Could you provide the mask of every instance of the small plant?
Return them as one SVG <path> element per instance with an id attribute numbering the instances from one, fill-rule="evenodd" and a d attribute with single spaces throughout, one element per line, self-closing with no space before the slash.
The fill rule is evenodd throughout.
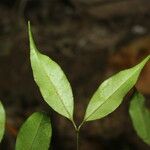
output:
<path id="1" fill-rule="evenodd" d="M 91 98 L 86 110 L 83 120 L 78 127 L 75 122 L 73 117 L 74 113 L 74 103 L 72 91 L 70 84 L 67 78 L 62 70 L 59 65 L 47 56 L 40 53 L 35 44 L 31 31 L 30 23 L 28 23 L 28 27 L 30 48 L 30 55 L 31 65 L 33 72 L 34 79 L 37 84 L 44 99 L 50 107 L 56 111 L 56 112 L 70 120 L 76 132 L 77 150 L 79 149 L 79 137 L 80 129 L 86 122 L 95 120 L 100 119 L 106 116 L 111 113 L 120 105 L 123 100 L 124 96 L 128 93 L 130 89 L 134 87 L 143 68 L 150 58 L 150 55 L 148 56 L 137 65 L 129 69 L 124 70 L 111 77 L 103 82 L 98 88 Z M 45 114 L 40 112 L 35 112 L 28 118 L 22 126 L 18 134 L 16 142 L 15 150 L 48 150 L 51 140 L 52 132 L 51 125 L 49 117 Z M 130 106 L 130 110 L 129 110 L 133 125 L 139 136 L 148 144 L 150 144 L 150 113 L 144 106 L 144 97 L 140 94 L 136 92 L 133 97 Z M 5 112 L 3 107 L 0 102 L 0 143 L 4 134 L 5 120 Z"/>
<path id="2" fill-rule="evenodd" d="M 36 47 L 31 31 L 30 22 L 28 25 L 29 34 L 30 48 L 30 56 L 31 64 L 33 72 L 34 79 L 37 84 L 44 99 L 48 104 L 50 107 L 63 116 L 69 119 L 72 123 L 76 132 L 77 136 L 77 150 L 79 149 L 79 145 L 78 144 L 80 128 L 82 127 L 85 122 L 103 118 L 112 112 L 120 105 L 123 100 L 124 97 L 132 87 L 134 87 L 143 68 L 150 58 L 150 55 L 145 58 L 142 62 L 135 66 L 129 69 L 122 71 L 111 77 L 105 81 L 99 86 L 97 90 L 93 95 L 87 107 L 84 118 L 80 125 L 78 127 L 76 124 L 73 118 L 74 108 L 74 103 L 72 91 L 70 84 L 62 70 L 59 65 L 50 58 L 48 56 L 41 54 L 37 48 Z"/>
<path id="3" fill-rule="evenodd" d="M 145 106 L 145 100 L 144 96 L 137 91 L 136 91 L 131 101 L 129 111 L 134 128 L 136 131 L 138 135 L 146 144 L 150 145 L 150 112 Z"/>

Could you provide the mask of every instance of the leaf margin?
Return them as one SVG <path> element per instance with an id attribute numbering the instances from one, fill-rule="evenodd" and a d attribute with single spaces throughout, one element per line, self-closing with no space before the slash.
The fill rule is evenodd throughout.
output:
<path id="1" fill-rule="evenodd" d="M 51 106 L 47 100 L 45 100 L 44 96 L 41 91 L 42 91 L 39 85 L 38 85 L 34 75 L 34 73 L 33 74 L 34 78 L 34 80 L 36 83 L 45 102 L 54 110 L 59 114 L 67 118 L 75 125 L 73 118 L 74 112 L 74 99 L 73 95 L 72 88 L 69 81 L 68 80 L 65 74 L 59 65 L 49 57 L 48 56 L 41 53 L 39 51 L 37 48 L 35 43 L 33 37 L 31 29 L 30 21 L 28 21 L 28 33 L 29 37 L 30 49 L 30 57 L 31 65 L 32 67 L 31 53 L 35 52 L 33 53 L 36 55 L 38 55 L 39 54 L 44 56 L 51 60 L 51 61 L 57 65 L 64 75 L 64 76 L 68 83 L 67 83 L 69 87 L 71 92 L 72 102 L 72 107 L 71 109 L 73 110 L 69 111 L 68 112 L 68 108 L 66 108 L 65 103 L 64 104 L 63 99 L 61 102 L 61 100 L 60 101 L 62 104 L 65 110 L 68 115 L 65 115 L 58 111 L 57 110 L 57 109 Z M 62 99 L 61 97 L 62 96 L 58 96 L 61 98 L 59 99 Z M 33 66 L 32 69 L 33 72 L 34 72 L 33 70 Z"/>
<path id="2" fill-rule="evenodd" d="M 35 138 L 34 136 L 31 144 L 32 145 L 28 145 L 31 147 L 28 147 L 30 150 L 36 150 L 32 147 L 34 146 L 33 143 L 34 143 L 36 138 L 38 135 L 38 133 L 42 123 L 46 122 L 45 125 L 46 123 L 46 129 L 47 129 L 49 129 L 49 131 L 51 132 L 47 132 L 49 135 L 49 143 L 47 143 L 46 148 L 45 146 L 44 150 L 48 150 L 50 146 L 52 135 L 52 128 L 50 119 L 45 113 L 41 112 L 35 112 L 31 114 L 25 121 L 21 126 L 19 130 L 19 132 L 17 136 L 15 148 L 15 150 L 27 150 L 29 149 L 25 149 L 27 148 L 22 145 L 25 145 L 25 142 L 24 142 L 27 138 L 27 136 L 28 132 L 30 132 L 30 136 L 32 131 L 27 131 L 25 131 L 29 128 L 33 128 L 32 125 L 32 124 L 35 120 L 35 118 L 37 119 L 36 122 L 39 118 L 40 122 L 37 127 L 36 125 L 35 127 L 34 125 L 34 130 L 35 128 L 36 127 L 36 129 Z M 45 129 L 45 128 L 41 128 L 43 132 Z M 25 138 L 23 134 L 27 134 L 25 136 Z M 49 124 L 49 128 L 48 128 L 47 127 L 48 127 L 47 124 L 48 126 Z M 37 150 L 41 150 L 40 149 L 36 149 Z M 19 148 L 22 147 L 21 149 Z M 27 142 L 26 145 L 27 146 Z"/>
<path id="3" fill-rule="evenodd" d="M 2 118 L 3 116 L 2 121 L 1 123 L 1 119 L 0 122 L 1 124 L 2 122 L 1 126 L 2 124 L 2 129 L 0 129 L 1 130 L 2 130 L 0 133 L 1 133 L 0 136 L 0 144 L 4 136 L 5 132 L 6 116 L 6 113 L 3 105 L 0 99 L 0 114 L 2 114 Z"/>
<path id="4" fill-rule="evenodd" d="M 136 132 L 136 133 L 140 138 L 144 142 L 150 146 L 150 127 L 149 125 L 149 129 L 146 128 L 148 127 L 147 124 L 149 124 L 150 125 L 150 119 L 149 117 L 149 121 L 145 120 L 147 116 L 145 116 L 148 115 L 150 118 L 150 111 L 145 105 L 145 101 L 146 101 L 144 96 L 139 92 L 136 90 L 130 102 L 129 110 L 129 114 L 132 122 L 133 127 Z M 140 114 L 138 116 L 138 120 L 135 116 L 137 115 L 137 110 Z M 137 126 L 137 121 L 139 125 L 139 121 L 140 122 L 140 129 L 139 126 Z M 146 115 L 144 116 L 143 116 L 145 113 Z M 144 128 L 141 129 L 141 127 L 142 127 Z M 149 132 L 147 132 L 148 129 Z M 136 110 L 136 115 L 135 113 Z"/>
<path id="5" fill-rule="evenodd" d="M 121 72 L 128 71 L 128 70 L 136 68 L 136 67 L 141 65 L 142 66 L 139 73 L 140 75 L 141 71 L 145 65 L 150 59 L 150 55 L 149 55 L 145 58 L 139 63 L 133 67 L 132 67 L 128 69 L 123 70 L 119 72 L 114 75 L 113 75 L 101 83 L 101 84 L 98 88 L 94 93 L 92 97 L 89 102 L 87 107 L 86 110 L 84 117 L 84 118 L 81 124 L 85 123 L 83 122 L 91 121 L 95 120 L 100 119 L 108 115 L 114 111 L 115 111 L 115 109 L 117 109 L 123 100 L 123 97 L 120 103 L 114 110 L 110 112 L 104 116 L 102 117 L 98 117 L 95 119 L 89 119 L 92 114 L 90 114 L 87 118 L 87 112 L 91 103 L 92 100 L 96 93 L 97 91 L 98 93 L 98 91 L 101 87 L 102 85 L 103 87 L 103 84 L 107 83 L 111 78 L 121 73 Z M 139 77 L 139 75 L 137 79 L 136 81 L 137 83 L 137 81 Z M 96 111 L 98 110 L 100 108 L 98 107 Z M 126 92 L 125 96 L 127 94 Z M 95 111 L 93 112 L 94 114 L 95 112 Z"/>

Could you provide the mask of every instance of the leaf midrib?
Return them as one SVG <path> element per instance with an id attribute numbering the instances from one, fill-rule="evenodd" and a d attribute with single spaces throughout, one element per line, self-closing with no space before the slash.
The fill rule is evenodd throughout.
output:
<path id="1" fill-rule="evenodd" d="M 61 99 L 61 95 L 57 92 L 55 84 L 51 81 L 51 76 L 50 78 L 49 72 L 48 74 L 45 68 L 45 66 L 41 60 L 40 61 L 38 54 L 35 55 L 38 57 L 38 59 L 42 65 L 46 75 L 48 78 L 50 82 L 53 86 L 56 93 L 60 100 L 60 101 L 62 104 L 67 113 L 70 118 L 71 119 L 72 119 L 71 115 L 65 106 L 65 105 L 62 98 Z M 38 51 L 34 53 L 39 53 L 41 56 L 42 54 L 41 55 Z M 44 56 L 45 56 L 45 55 L 44 54 Z M 46 55 L 46 57 L 47 57 L 47 56 Z M 48 59 L 49 59 L 49 58 L 48 57 Z"/>
<path id="2" fill-rule="evenodd" d="M 111 98 L 113 94 L 114 95 L 117 91 L 117 90 L 123 86 L 135 73 L 135 72 L 140 68 L 136 69 L 132 75 L 128 78 L 127 79 L 124 83 L 123 81 L 123 84 L 120 85 L 108 98 L 99 106 L 85 119 L 83 120 L 85 121 L 89 120 L 87 119 L 89 118 L 101 107 L 110 99 L 110 96 Z"/>
<path id="3" fill-rule="evenodd" d="M 36 131 L 36 135 L 34 137 L 31 145 L 30 150 L 32 150 L 33 144 L 38 134 L 38 131 L 42 123 L 42 121 L 44 117 L 43 114 L 40 120 L 40 122 Z"/>

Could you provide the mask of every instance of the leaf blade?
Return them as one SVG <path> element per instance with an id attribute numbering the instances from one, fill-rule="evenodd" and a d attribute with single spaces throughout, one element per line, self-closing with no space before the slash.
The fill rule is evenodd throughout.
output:
<path id="1" fill-rule="evenodd" d="M 5 131 L 5 122 L 6 118 L 5 120 L 6 117 L 4 108 L 0 100 L 0 143 L 2 139 Z"/>
<path id="2" fill-rule="evenodd" d="M 72 121 L 73 119 L 73 106 L 74 106 L 72 90 L 70 84 L 62 70 L 59 65 L 47 56 L 40 53 L 37 49 L 34 42 L 30 27 L 30 23 L 28 27 L 29 31 L 30 51 L 30 56 L 31 64 L 33 72 L 34 79 L 37 84 L 44 99 L 48 104 L 50 106 L 57 112 L 62 115 L 66 117 Z"/>
<path id="3" fill-rule="evenodd" d="M 16 150 L 39 150 L 43 149 L 44 150 L 48 150 L 52 134 L 52 132 L 50 120 L 44 113 L 36 112 L 35 112 L 28 118 L 22 126 L 18 134 L 16 142 Z"/>
<path id="4" fill-rule="evenodd" d="M 135 84 L 138 78 L 140 73 L 147 61 L 149 61 L 150 57 L 150 55 L 149 55 L 140 63 L 134 67 L 125 70 L 120 72 L 106 80 L 100 85 L 98 89 L 94 94 L 89 103 L 85 114 L 84 121 L 89 121 L 99 119 L 106 116 L 107 115 L 115 110 L 121 103 L 123 99 L 123 98 L 127 93 Z"/>
<path id="5" fill-rule="evenodd" d="M 133 125 L 135 130 L 136 131 L 138 136 L 146 143 L 149 145 L 150 145 L 150 112 L 145 106 L 145 99 L 143 95 L 138 92 L 136 92 L 133 97 L 130 103 L 129 112 L 132 122 Z"/>

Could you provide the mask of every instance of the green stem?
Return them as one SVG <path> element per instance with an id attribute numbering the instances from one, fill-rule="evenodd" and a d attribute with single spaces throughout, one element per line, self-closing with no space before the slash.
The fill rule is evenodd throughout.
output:
<path id="1" fill-rule="evenodd" d="M 84 124 L 84 119 L 78 127 L 77 130 L 79 131 L 83 124 Z"/>
<path id="2" fill-rule="evenodd" d="M 75 120 L 71 120 L 76 132 L 76 149 L 79 150 L 79 134 L 81 126 L 84 124 L 84 119 L 81 124 L 77 127 L 74 121 Z"/>
<path id="3" fill-rule="evenodd" d="M 77 132 L 78 129 L 74 121 L 75 120 L 71 120 L 74 127 Z"/>
<path id="4" fill-rule="evenodd" d="M 76 146 L 77 148 L 75 149 L 79 150 L 79 130 L 76 130 L 76 143 L 77 141 Z"/>

